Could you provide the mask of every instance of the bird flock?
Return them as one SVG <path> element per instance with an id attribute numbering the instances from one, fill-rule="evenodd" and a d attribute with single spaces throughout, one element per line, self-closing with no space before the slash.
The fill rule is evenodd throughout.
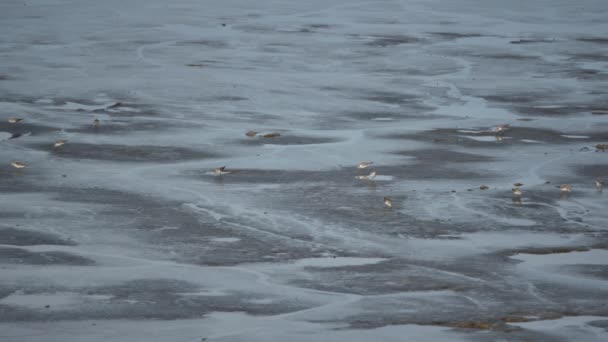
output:
<path id="1" fill-rule="evenodd" d="M 26 168 L 27 165 L 23 162 L 19 161 L 11 161 L 11 165 L 15 168 L 20 169 Z M 68 141 L 64 139 L 59 139 L 54 142 L 53 147 L 55 148 L 59 148 L 65 145 Z M 21 118 L 9 118 L 7 121 L 12 124 L 16 124 L 20 123 L 25 119 Z M 100 125 L 100 120 L 96 118 L 93 121 L 93 126 L 97 129 Z M 21 136 L 21 134 L 17 133 L 18 134 L 13 134 L 12 138 Z"/>
<path id="2" fill-rule="evenodd" d="M 511 128 L 509 124 L 500 124 L 486 131 L 495 133 L 497 140 L 502 140 L 502 134 Z M 512 193 L 514 202 L 521 203 L 521 198 L 523 195 L 521 188 L 523 184 L 518 182 L 513 184 Z M 255 131 L 249 131 L 244 134 L 249 137 L 261 136 L 267 138 L 280 136 L 280 133 L 275 133 L 261 134 Z M 373 181 L 376 178 L 377 174 L 376 170 L 372 170 L 368 175 L 359 175 L 355 176 L 356 179 Z M 221 176 L 232 172 L 226 170 L 226 166 L 213 169 L 212 174 L 215 176 Z M 366 169 L 372 166 L 375 163 L 372 161 L 364 161 L 357 164 L 356 169 Z M 572 192 L 572 185 L 564 184 L 555 187 L 559 188 L 561 193 L 568 193 Z M 392 198 L 393 197 L 387 196 L 383 198 L 384 207 L 389 209 L 393 207 Z M 599 180 L 594 180 L 594 184 L 598 191 L 602 191 L 602 190 L 606 182 Z M 595 146 L 597 151 L 605 151 L 607 146 L 604 144 L 599 144 Z M 478 188 L 482 190 L 487 190 L 490 188 L 486 185 L 482 185 Z"/>
<path id="3" fill-rule="evenodd" d="M 521 198 L 523 195 L 521 188 L 524 185 L 520 183 L 514 183 L 512 190 L 512 194 L 514 202 L 521 203 Z M 248 137 L 260 136 L 264 138 L 275 138 L 281 136 L 280 133 L 273 132 L 269 133 L 261 133 L 250 130 L 244 134 Z M 487 131 L 495 133 L 497 138 L 501 136 L 505 132 L 510 129 L 510 124 L 500 124 Z M 232 171 L 227 170 L 225 166 L 214 168 L 212 172 L 213 176 L 221 176 L 232 173 Z M 376 170 L 372 170 L 368 175 L 357 175 L 355 179 L 372 181 L 376 178 L 377 174 Z M 366 161 L 358 163 L 356 169 L 367 169 L 375 163 L 372 161 Z M 387 196 L 383 198 L 384 207 L 389 209 L 393 207 L 392 197 Z M 567 184 L 556 186 L 563 193 L 568 193 L 572 192 L 572 186 Z M 27 165 L 20 161 L 11 161 L 11 165 L 17 169 L 24 169 Z M 57 139 L 52 146 L 55 148 L 59 148 L 65 145 L 68 141 L 64 139 Z M 597 190 L 601 191 L 607 182 L 600 180 L 594 180 L 594 184 Z M 596 144 L 596 152 L 605 152 L 608 146 L 605 144 Z M 23 118 L 18 118 L 15 117 L 7 119 L 10 124 L 17 124 L 23 121 Z M 100 127 L 100 119 L 94 118 L 92 125 L 96 128 Z M 490 188 L 486 185 L 482 185 L 478 188 L 482 190 L 487 190 Z"/>

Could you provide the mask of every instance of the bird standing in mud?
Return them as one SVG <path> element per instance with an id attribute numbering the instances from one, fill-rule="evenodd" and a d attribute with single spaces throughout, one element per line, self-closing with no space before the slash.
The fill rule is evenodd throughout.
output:
<path id="1" fill-rule="evenodd" d="M 509 124 L 500 124 L 502 125 L 498 125 L 492 128 L 491 131 L 495 133 L 502 133 L 511 128 Z"/>
<path id="2" fill-rule="evenodd" d="M 255 131 L 248 131 L 246 134 L 246 136 L 251 137 L 253 137 L 257 135 L 259 133 Z"/>
<path id="3" fill-rule="evenodd" d="M 56 148 L 63 146 L 68 141 L 63 139 L 59 139 L 55 141 L 54 146 Z"/>
<path id="4" fill-rule="evenodd" d="M 519 187 L 515 187 L 512 189 L 512 193 L 514 197 L 521 197 L 523 193 L 522 192 L 520 188 Z"/>
<path id="5" fill-rule="evenodd" d="M 228 174 L 231 172 L 225 170 L 226 166 L 221 166 L 223 167 L 216 168 L 213 170 L 213 174 L 214 176 L 218 176 L 226 174 Z"/>
<path id="6" fill-rule="evenodd" d="M 376 172 L 375 170 L 371 172 L 370 173 L 370 174 L 366 176 L 358 176 L 355 178 L 360 179 L 364 179 L 373 180 L 376 176 Z"/>
<path id="7" fill-rule="evenodd" d="M 14 124 L 18 123 L 24 120 L 21 118 L 9 118 L 8 121 L 9 123 Z"/>
<path id="8" fill-rule="evenodd" d="M 384 197 L 384 206 L 387 208 L 392 208 L 392 198 L 390 197 Z"/>
<path id="9" fill-rule="evenodd" d="M 572 190 L 572 186 L 564 184 L 564 185 L 555 186 L 560 189 L 561 192 L 571 192 Z"/>
<path id="10" fill-rule="evenodd" d="M 362 169 L 366 168 L 373 164 L 373 162 L 362 162 L 358 164 L 357 168 Z"/>
<path id="11" fill-rule="evenodd" d="M 18 161 L 13 161 L 12 160 L 11 165 L 14 167 L 18 169 L 24 168 L 27 166 L 23 163 Z"/>
<path id="12" fill-rule="evenodd" d="M 600 191 L 602 190 L 604 185 L 605 185 L 605 181 L 595 180 L 594 181 L 595 187 Z"/>

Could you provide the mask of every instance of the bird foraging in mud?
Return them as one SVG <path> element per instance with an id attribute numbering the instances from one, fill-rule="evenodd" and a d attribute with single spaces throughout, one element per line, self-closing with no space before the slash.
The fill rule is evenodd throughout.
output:
<path id="1" fill-rule="evenodd" d="M 594 147 L 596 147 L 596 152 L 601 151 L 601 152 L 605 152 L 607 148 L 607 145 L 605 144 L 598 144 Z"/>
<path id="2" fill-rule="evenodd" d="M 14 167 L 18 169 L 24 168 L 27 166 L 22 162 L 17 161 L 13 161 L 12 160 L 11 165 Z"/>
<path id="3" fill-rule="evenodd" d="M 512 193 L 514 197 L 521 197 L 523 193 L 522 192 L 520 188 L 519 187 L 515 187 L 512 189 Z"/>
<path id="4" fill-rule="evenodd" d="M 216 176 L 220 176 L 222 175 L 231 173 L 230 171 L 226 171 L 226 166 L 221 166 L 223 167 L 215 168 L 213 171 L 213 175 Z"/>
<path id="5" fill-rule="evenodd" d="M 480 188 L 480 190 L 486 190 L 490 188 L 486 185 L 482 185 L 478 188 Z"/>
<path id="6" fill-rule="evenodd" d="M 355 178 L 360 179 L 364 179 L 373 180 L 376 176 L 377 175 L 375 170 L 371 172 L 370 173 L 370 174 L 366 176 L 358 176 Z"/>
<path id="7" fill-rule="evenodd" d="M 495 133 L 500 133 L 504 132 L 509 129 L 510 129 L 510 125 L 508 124 L 500 124 L 502 125 L 498 125 L 492 128 L 491 131 Z"/>
<path id="8" fill-rule="evenodd" d="M 63 139 L 59 139 L 55 141 L 54 146 L 56 148 L 63 146 L 68 141 Z"/>
<path id="9" fill-rule="evenodd" d="M 572 190 L 572 186 L 570 185 L 565 184 L 563 185 L 555 186 L 560 189 L 561 192 L 571 192 Z"/>
<path id="10" fill-rule="evenodd" d="M 8 122 L 12 124 L 18 123 L 24 120 L 21 118 L 10 118 L 9 117 Z"/>
<path id="11" fill-rule="evenodd" d="M 595 180 L 594 181 L 595 186 L 598 190 L 602 190 L 604 185 L 605 185 L 605 181 Z"/>
<path id="12" fill-rule="evenodd" d="M 358 164 L 357 168 L 362 169 L 366 168 L 373 164 L 373 162 L 369 161 L 371 162 L 362 162 Z"/>
<path id="13" fill-rule="evenodd" d="M 387 208 L 392 208 L 392 198 L 390 197 L 384 197 L 384 206 Z"/>
<path id="14" fill-rule="evenodd" d="M 250 130 L 250 132 L 249 130 L 246 134 L 246 136 L 250 137 L 253 137 L 257 135 L 258 133 L 258 132 Z"/>

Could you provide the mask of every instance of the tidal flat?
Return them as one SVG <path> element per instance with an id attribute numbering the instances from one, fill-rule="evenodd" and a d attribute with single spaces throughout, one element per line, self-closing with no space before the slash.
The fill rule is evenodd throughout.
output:
<path id="1" fill-rule="evenodd" d="M 522 2 L 455 0 L 304 1 L 236 0 L 217 2 L 188 0 L 82 1 L 0 1 L 0 342 L 203 341 L 608 341 L 608 191 L 593 182 L 608 180 L 608 80 L 608 2 L 599 0 Z M 563 184 L 571 185 L 571 193 L 557 189 Z M 516 182 L 523 195 L 511 195 Z M 392 208 L 384 206 L 384 197 L 392 198 Z M 224 166 L 225 173 L 214 176 L 214 169 Z M 374 162 L 358 170 L 360 162 Z"/>

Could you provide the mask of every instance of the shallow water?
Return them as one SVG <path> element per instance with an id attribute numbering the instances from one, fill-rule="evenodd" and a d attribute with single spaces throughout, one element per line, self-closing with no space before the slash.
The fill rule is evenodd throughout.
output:
<path id="1" fill-rule="evenodd" d="M 600 341 L 608 338 L 608 264 L 608 196 L 593 185 L 593 179 L 608 180 L 608 153 L 597 151 L 595 145 L 608 142 L 608 39 L 608 3 L 599 0 L 514 3 L 498 1 L 311 1 L 303 2 L 230 0 L 219 3 L 192 1 L 79 1 L 34 0 L 26 3 L 0 2 L 0 285 L 0 341 L 164 341 L 373 340 L 450 341 L 467 340 Z M 513 199 L 510 192 L 515 182 L 522 182 L 523 197 Z M 501 123 L 512 125 L 500 135 L 490 130 Z M 216 178 L 212 169 L 225 165 L 229 173 Z M 572 193 L 560 195 L 559 184 L 572 184 Z M 385 195 L 393 198 L 393 209 L 382 207 Z M 11 167 L 13 159 L 28 164 L 23 170 Z M 370 169 L 356 169 L 361 161 L 374 161 Z M 375 180 L 356 179 L 376 169 Z M 61 148 L 52 147 L 57 138 L 69 141 Z M 6 122 L 11 116 L 25 119 L 16 125 Z"/>

